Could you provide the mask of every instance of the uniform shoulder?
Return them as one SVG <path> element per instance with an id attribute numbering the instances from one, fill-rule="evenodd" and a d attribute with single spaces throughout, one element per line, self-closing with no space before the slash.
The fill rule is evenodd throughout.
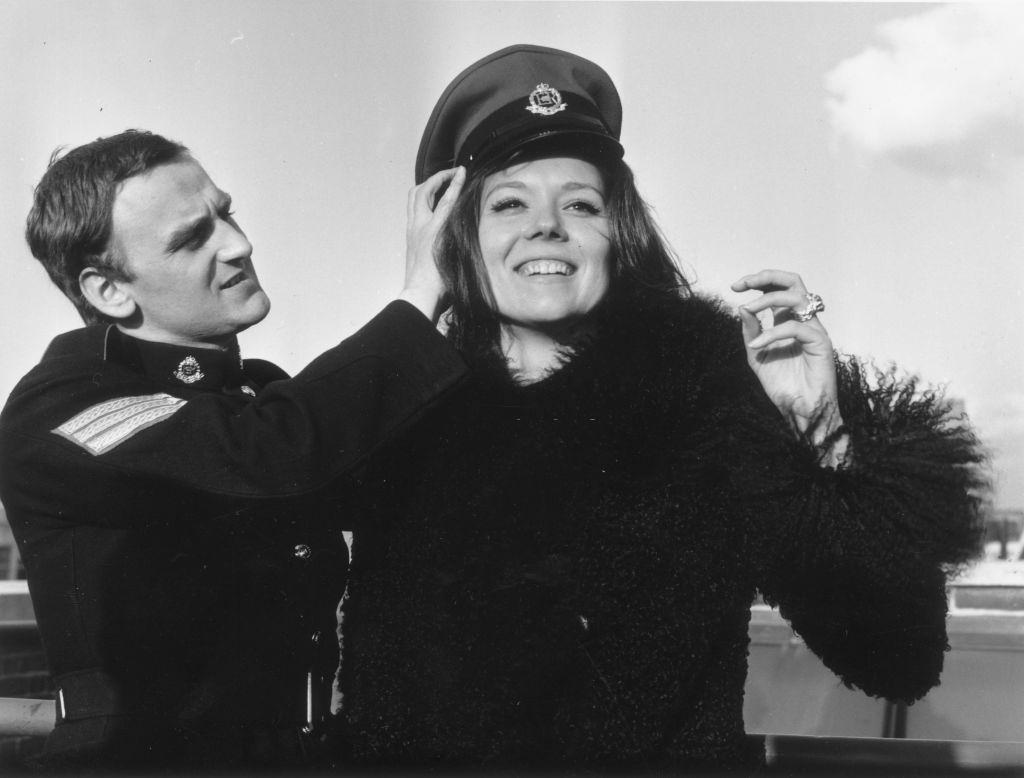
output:
<path id="1" fill-rule="evenodd" d="M 78 371 L 103 360 L 106 337 L 107 325 L 92 325 L 63 333 L 53 338 L 45 349 L 39 362 L 24 376 L 21 383 L 46 380 L 48 376 Z"/>
<path id="2" fill-rule="evenodd" d="M 44 353 L 40 364 L 44 364 L 52 360 L 67 358 L 77 358 L 81 359 L 102 358 L 104 350 L 109 325 L 99 324 L 80 328 L 63 333 L 53 338 Z"/>
<path id="3" fill-rule="evenodd" d="M 94 374 L 103 359 L 106 325 L 94 325 L 66 332 L 55 337 L 46 348 L 39 362 L 20 379 L 9 396 L 5 408 L 5 418 L 10 419 L 9 409 L 22 398 L 33 397 L 46 392 L 56 386 L 66 386 L 69 381 L 79 381 Z"/>
<path id="4" fill-rule="evenodd" d="M 284 369 L 273 363 L 267 360 L 259 359 L 244 359 L 243 368 L 245 375 L 260 384 L 264 385 L 273 381 L 282 380 L 290 378 L 289 374 Z"/>

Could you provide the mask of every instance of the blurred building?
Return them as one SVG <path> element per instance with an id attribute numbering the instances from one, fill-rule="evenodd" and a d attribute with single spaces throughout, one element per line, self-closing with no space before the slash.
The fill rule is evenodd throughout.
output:
<path id="1" fill-rule="evenodd" d="M 34 613 L 30 602 L 24 570 L 3 507 L 0 505 L 0 698 L 53 699 L 53 686 L 47 668 L 41 643 L 36 629 Z M 0 772 L 23 767 L 42 748 L 42 738 L 18 735 L 0 736 Z"/>
<path id="2" fill-rule="evenodd" d="M 991 507 L 986 511 L 984 544 L 986 559 L 1011 560 L 1024 560 L 1024 513 L 1024 509 L 1018 508 L 998 508 Z"/>
<path id="3" fill-rule="evenodd" d="M 25 574 L 10 527 L 7 520 L 4 508 L 0 504 L 0 580 L 11 580 L 24 578 Z"/>

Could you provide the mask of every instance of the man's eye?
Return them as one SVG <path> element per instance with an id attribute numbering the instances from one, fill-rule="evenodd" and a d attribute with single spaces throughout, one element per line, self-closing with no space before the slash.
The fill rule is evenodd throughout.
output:
<path id="1" fill-rule="evenodd" d="M 207 224 L 196 229 L 183 240 L 178 249 L 186 249 L 195 251 L 203 247 L 212 233 L 212 224 Z"/>

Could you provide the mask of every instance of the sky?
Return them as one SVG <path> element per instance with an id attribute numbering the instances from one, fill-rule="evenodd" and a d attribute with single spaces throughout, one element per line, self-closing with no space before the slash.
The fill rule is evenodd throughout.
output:
<path id="1" fill-rule="evenodd" d="M 741 303 L 728 284 L 766 266 L 796 271 L 827 302 L 823 321 L 838 348 L 914 373 L 962 401 L 992 457 L 998 507 L 1024 507 L 1024 364 L 1019 337 L 1024 330 L 1024 4 L 508 2 L 245 0 L 0 0 L 0 265 L 7 293 L 0 309 L 0 399 L 37 360 L 51 337 L 81 323 L 24 245 L 23 229 L 33 190 L 52 152 L 135 126 L 184 142 L 235 202 L 236 217 L 255 245 L 254 261 L 274 305 L 268 320 L 240 336 L 244 354 L 272 359 L 293 372 L 356 329 L 399 292 L 402 278 L 406 200 L 421 130 L 440 92 L 468 63 L 512 43 L 534 43 L 570 50 L 602 64 L 619 87 L 624 106 L 623 143 L 641 189 L 696 289 Z"/>

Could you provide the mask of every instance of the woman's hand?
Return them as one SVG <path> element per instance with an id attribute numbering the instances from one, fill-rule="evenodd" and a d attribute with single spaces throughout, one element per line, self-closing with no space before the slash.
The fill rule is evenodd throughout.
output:
<path id="1" fill-rule="evenodd" d="M 838 403 L 837 384 L 831 339 L 816 315 L 799 322 L 798 314 L 808 310 L 812 301 L 800 276 L 794 273 L 776 270 L 763 270 L 742 278 L 730 285 L 734 292 L 756 290 L 764 292 L 759 298 L 739 308 L 748 362 L 769 397 L 797 433 L 809 435 L 812 443 L 820 447 L 842 424 Z M 822 464 L 834 466 L 844 459 L 847 437 L 843 436 L 826 451 L 822 451 Z M 771 310 L 773 325 L 762 331 L 757 314 Z"/>
<path id="2" fill-rule="evenodd" d="M 399 297 L 415 306 L 436 324 L 441 311 L 446 289 L 436 264 L 435 249 L 437 238 L 462 188 L 466 173 L 462 166 L 437 173 L 410 190 L 407 203 L 407 250 L 404 288 Z M 446 184 L 448 188 L 438 200 L 438 193 Z"/>

